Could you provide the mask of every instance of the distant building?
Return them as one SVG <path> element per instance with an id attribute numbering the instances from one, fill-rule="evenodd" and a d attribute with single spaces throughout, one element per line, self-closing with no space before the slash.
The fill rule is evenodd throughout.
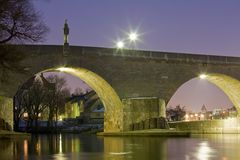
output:
<path id="1" fill-rule="evenodd" d="M 101 101 L 97 95 L 95 91 L 91 91 L 87 93 L 80 95 L 72 95 L 69 99 L 65 106 L 65 113 L 60 116 L 65 120 L 71 119 L 75 119 L 80 122 L 78 123 L 86 124 L 97 123 L 103 124 L 104 116 L 104 109 L 103 105 Z"/>
<path id="2" fill-rule="evenodd" d="M 185 116 L 185 121 L 191 121 L 204 120 L 221 119 L 225 119 L 233 117 L 237 117 L 237 112 L 235 107 L 232 107 L 228 109 L 222 109 L 216 108 L 218 109 L 213 109 L 212 111 L 208 111 L 205 105 L 204 104 L 201 108 L 201 112 L 187 112 Z"/>
<path id="3" fill-rule="evenodd" d="M 207 110 L 205 105 L 203 105 L 201 109 L 201 113 L 207 113 Z"/>

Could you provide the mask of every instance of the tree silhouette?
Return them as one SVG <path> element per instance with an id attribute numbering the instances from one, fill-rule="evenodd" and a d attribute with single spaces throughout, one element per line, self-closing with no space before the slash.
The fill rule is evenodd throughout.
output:
<path id="1" fill-rule="evenodd" d="M 170 107 L 166 110 L 167 116 L 168 117 L 173 121 L 179 121 L 183 120 L 184 117 L 186 113 L 185 108 L 186 107 L 180 107 L 182 106 L 178 105 L 174 108 Z"/>
<path id="2" fill-rule="evenodd" d="M 0 44 L 26 42 L 37 42 L 42 40 L 45 34 L 48 29 L 47 28 L 41 19 L 40 14 L 34 10 L 34 8 L 31 0 L 0 0 Z"/>
<path id="3" fill-rule="evenodd" d="M 16 46 L 12 46 L 12 44 L 16 44 L 31 43 L 38 42 L 44 40 L 44 37 L 48 30 L 48 29 L 43 22 L 39 13 L 35 11 L 31 0 L 0 0 L 0 58 L 0 81 L 2 82 L 6 81 L 9 77 L 9 72 L 18 72 L 24 73 L 24 66 L 21 65 L 21 61 L 25 58 L 25 54 Z"/>
<path id="4" fill-rule="evenodd" d="M 70 97 L 70 92 L 68 88 L 66 88 L 66 80 L 63 78 L 54 75 L 47 77 L 47 79 L 50 83 L 54 85 L 50 88 L 48 87 L 49 92 L 48 93 L 48 98 L 47 98 L 45 103 L 47 103 L 49 111 L 48 122 L 48 127 L 54 127 L 54 121 L 55 123 L 55 128 L 57 125 L 58 115 L 60 111 L 63 111 L 64 109 L 67 97 Z"/>

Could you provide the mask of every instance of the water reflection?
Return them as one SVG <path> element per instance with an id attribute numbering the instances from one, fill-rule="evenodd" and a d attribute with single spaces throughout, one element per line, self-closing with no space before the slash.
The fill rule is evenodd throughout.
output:
<path id="1" fill-rule="evenodd" d="M 197 147 L 196 150 L 196 154 L 194 155 L 196 159 L 201 160 L 207 160 L 211 158 L 212 157 L 214 157 L 214 154 L 215 150 L 210 147 L 208 142 L 206 141 L 202 141 L 204 142 L 200 142 Z"/>
<path id="2" fill-rule="evenodd" d="M 118 160 L 131 159 L 143 160 L 148 159 L 159 159 L 163 160 L 167 159 L 167 152 L 166 139 L 161 138 L 145 137 L 135 137 L 137 138 L 130 137 L 124 137 L 126 138 L 118 137 L 106 137 L 102 140 L 104 140 L 104 159 L 114 159 Z"/>
<path id="3" fill-rule="evenodd" d="M 190 138 L 168 138 L 146 137 L 97 137 L 93 135 L 89 135 L 81 136 L 77 134 L 63 134 L 61 135 L 34 135 L 29 139 L 19 139 L 21 140 L 13 139 L 0 139 L 0 159 L 3 160 L 17 159 L 21 160 L 36 159 L 55 159 L 57 160 L 74 159 L 109 160 L 107 159 L 122 160 L 128 159 L 137 160 L 155 159 L 168 160 L 166 159 L 189 160 L 194 159 L 201 160 L 220 159 L 224 160 L 235 159 L 240 159 L 239 147 L 240 139 L 240 135 L 207 135 L 197 136 Z"/>
<path id="4" fill-rule="evenodd" d="M 23 143 L 23 147 L 24 151 L 23 149 L 24 154 L 23 157 L 24 155 L 24 160 L 27 160 L 28 158 L 28 141 L 26 140 L 25 139 Z"/>

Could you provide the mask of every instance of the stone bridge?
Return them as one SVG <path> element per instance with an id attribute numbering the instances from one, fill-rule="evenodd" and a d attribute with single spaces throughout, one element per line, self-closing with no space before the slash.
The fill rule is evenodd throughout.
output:
<path id="1" fill-rule="evenodd" d="M 51 45 L 18 45 L 17 48 L 23 51 L 25 58 L 21 63 L 25 68 L 26 74 L 15 73 L 11 73 L 8 82 L 4 83 L 0 83 L 0 96 L 5 97 L 12 98 L 15 94 L 18 88 L 28 79 L 36 73 L 50 71 L 61 71 L 79 77 L 95 90 L 105 106 L 105 122 L 104 120 L 105 131 L 121 131 L 125 130 L 125 121 L 129 118 L 128 112 L 138 112 L 136 105 L 147 107 L 153 103 L 161 106 L 165 105 L 163 101 L 168 102 L 176 90 L 184 83 L 193 78 L 197 77 L 202 73 L 207 74 L 206 80 L 216 85 L 223 90 L 239 111 L 240 103 L 240 74 L 240 58 L 234 57 L 217 56 L 175 53 L 150 51 L 132 50 L 120 50 L 108 48 L 70 46 L 70 50 L 68 55 L 63 55 L 63 47 Z M 156 101 L 140 101 L 143 99 L 149 99 L 149 97 L 155 97 Z M 129 107 L 135 108 L 132 111 Z M 141 117 L 140 113 L 136 116 Z M 128 118 L 123 118 L 127 116 Z"/>

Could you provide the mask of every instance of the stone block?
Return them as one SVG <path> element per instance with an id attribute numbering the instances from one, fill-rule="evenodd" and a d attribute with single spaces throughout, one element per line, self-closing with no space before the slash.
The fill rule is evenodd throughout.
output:
<path id="1" fill-rule="evenodd" d="M 133 126 L 134 126 L 134 130 L 139 130 L 139 126 L 138 123 L 134 123 Z"/>
<path id="2" fill-rule="evenodd" d="M 2 129 L 3 131 L 4 125 L 4 120 L 0 118 L 0 129 Z"/>
<path id="3" fill-rule="evenodd" d="M 149 121 L 149 128 L 152 129 L 157 128 L 157 118 L 151 118 Z"/>
<path id="4" fill-rule="evenodd" d="M 161 99 L 159 99 L 159 117 L 163 117 L 166 118 L 166 107 L 165 100 Z"/>
<path id="5" fill-rule="evenodd" d="M 12 126 L 7 123 L 5 125 L 5 130 L 11 131 L 12 130 Z"/>
<path id="6" fill-rule="evenodd" d="M 159 117 L 157 120 L 157 128 L 162 129 L 169 129 L 169 126 L 167 122 L 166 118 L 163 117 Z"/>
<path id="7" fill-rule="evenodd" d="M 150 127 L 149 123 L 149 119 L 145 119 L 147 120 L 144 120 L 144 129 L 149 129 Z"/>
<path id="8" fill-rule="evenodd" d="M 127 130 L 131 130 L 131 128 L 130 124 L 139 123 L 139 122 L 143 123 L 141 124 L 139 124 L 139 129 L 149 128 L 149 124 L 148 125 L 144 124 L 145 122 L 142 122 L 141 121 L 144 121 L 148 119 L 155 118 L 159 117 L 161 115 L 165 116 L 165 101 L 156 97 L 141 97 L 139 98 L 133 98 L 123 99 L 122 101 L 124 106 L 123 111 L 124 119 L 123 117 L 124 128 L 125 132 Z M 156 126 L 154 123 L 154 127 L 156 128 Z M 144 127 L 144 125 L 146 126 L 148 127 Z M 146 122 L 147 123 L 149 123 L 150 122 Z"/>
<path id="9" fill-rule="evenodd" d="M 139 130 L 143 130 L 144 128 L 144 121 L 141 121 L 137 124 L 139 124 Z"/>
<path id="10" fill-rule="evenodd" d="M 3 119 L 4 120 L 4 124 L 5 128 L 4 126 L 5 130 L 7 128 L 13 128 L 13 102 L 12 98 L 8 98 L 6 97 L 0 96 L 0 119 Z M 12 127 L 6 127 L 5 124 L 6 123 Z"/>
<path id="11" fill-rule="evenodd" d="M 134 125 L 132 124 L 130 124 L 128 130 L 126 131 L 133 131 L 134 129 Z"/>

